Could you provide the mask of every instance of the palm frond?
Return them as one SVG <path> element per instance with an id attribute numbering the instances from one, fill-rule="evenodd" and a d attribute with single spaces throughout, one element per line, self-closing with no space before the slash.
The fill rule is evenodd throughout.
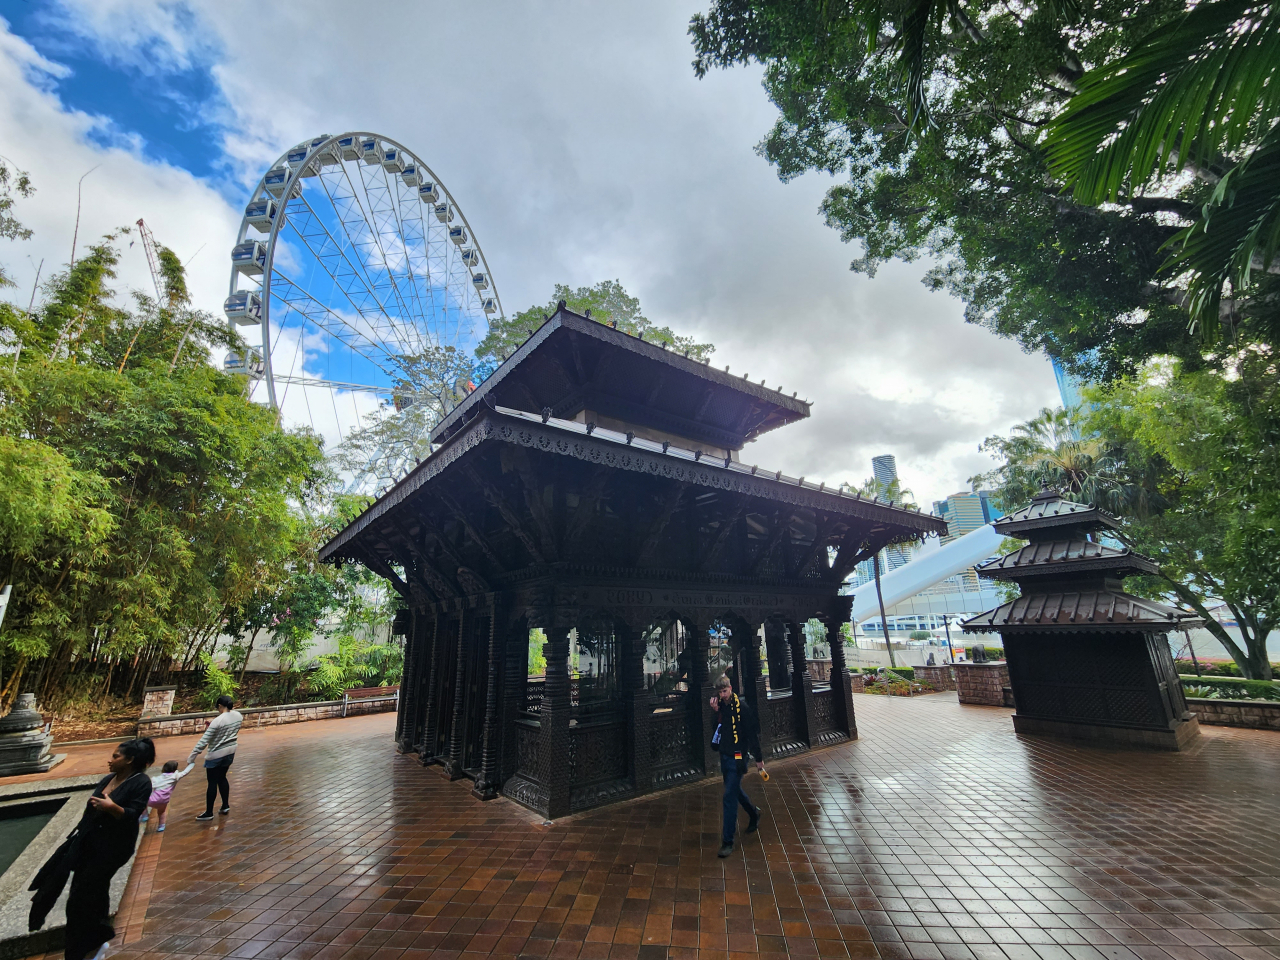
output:
<path id="1" fill-rule="evenodd" d="M 1257 0 L 1209 0 L 1146 36 L 1129 54 L 1085 74 L 1067 108 L 1047 127 L 1045 145 L 1051 174 L 1073 188 L 1076 198 L 1086 203 L 1106 202 L 1149 181 L 1155 175 L 1190 164 L 1204 166 L 1257 140 L 1280 115 L 1280 7 Z"/>
<path id="2" fill-rule="evenodd" d="M 1188 290 L 1192 329 L 1199 331 L 1206 340 L 1213 340 L 1218 332 L 1222 290 L 1229 282 L 1237 292 L 1248 287 L 1253 271 L 1269 269 L 1280 247 L 1280 123 L 1276 124 L 1254 151 L 1219 182 L 1200 220 L 1169 242 L 1175 250 L 1165 268 L 1189 276 Z"/>

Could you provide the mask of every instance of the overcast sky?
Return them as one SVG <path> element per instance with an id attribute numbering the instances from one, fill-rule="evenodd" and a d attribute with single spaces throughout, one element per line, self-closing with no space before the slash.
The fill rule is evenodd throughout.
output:
<path id="1" fill-rule="evenodd" d="M 262 171 L 295 142 L 326 133 L 369 129 L 397 139 L 425 159 L 457 198 L 482 245 L 507 313 L 548 300 L 554 284 L 619 279 L 654 321 L 717 345 L 713 362 L 814 401 L 811 420 L 772 433 L 744 450 L 744 460 L 833 483 L 866 478 L 873 454 L 894 453 L 904 482 L 924 504 L 966 487 L 966 477 L 991 465 L 977 444 L 1059 400 L 1049 363 L 962 321 L 962 304 L 920 286 L 923 263 L 887 265 L 872 281 L 847 269 L 858 252 L 823 224 L 816 209 L 831 179 L 814 174 L 785 185 L 753 150 L 776 116 L 752 67 L 694 78 L 686 23 L 704 4 L 650 0 L 645 4 L 511 3 L 159 2 L 155 0 L 0 0 L 0 154 L 31 173 L 39 193 L 17 211 L 37 235 L 28 242 L 0 241 L 0 259 L 23 288 L 6 294 L 25 306 L 40 260 L 46 272 L 68 259 L 75 223 L 77 182 L 85 171 L 80 242 L 140 217 L 189 264 L 198 305 L 217 312 L 227 289 L 228 257 L 245 201 Z M 149 287 L 145 262 L 137 246 L 126 251 L 120 287 Z"/>

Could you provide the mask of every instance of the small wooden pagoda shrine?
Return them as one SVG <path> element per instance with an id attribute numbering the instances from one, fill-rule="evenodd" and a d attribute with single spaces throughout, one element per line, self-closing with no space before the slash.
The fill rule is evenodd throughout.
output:
<path id="1" fill-rule="evenodd" d="M 809 404 L 568 311 L 560 309 L 432 431 L 438 449 L 322 548 L 323 560 L 362 563 L 388 580 L 405 604 L 406 662 L 395 739 L 452 778 L 472 778 L 477 797 L 505 795 L 551 818 L 719 772 L 709 749 L 712 683 L 726 672 L 758 712 L 765 752 L 777 757 L 857 736 L 842 643 L 832 643 L 831 679 L 818 683 L 806 665 L 803 624 L 816 617 L 834 634 L 848 618 L 849 600 L 838 589 L 856 564 L 887 545 L 945 531 L 941 520 L 740 462 L 741 448 L 764 432 L 808 416 Z"/>
<path id="2" fill-rule="evenodd" d="M 1174 608 L 1126 594 L 1120 581 L 1128 575 L 1157 573 L 1155 562 L 1126 548 L 1102 543 L 1099 533 L 1119 526 L 1114 518 L 1095 507 L 1065 500 L 1058 492 L 1045 489 L 1026 507 L 992 524 L 998 533 L 1029 541 L 1025 547 L 977 566 L 979 576 L 1018 583 L 1022 596 L 961 624 L 967 633 L 998 632 L 1002 638 L 1016 710 L 1013 720 L 1017 732 L 1106 741 L 1178 751 L 1199 733 L 1198 722 L 1188 710 L 1168 646 L 1167 632 L 1198 626 L 1200 621 Z"/>

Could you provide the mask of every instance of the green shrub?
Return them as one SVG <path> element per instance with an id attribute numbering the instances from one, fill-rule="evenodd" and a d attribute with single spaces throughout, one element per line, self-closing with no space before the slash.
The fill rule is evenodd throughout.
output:
<path id="1" fill-rule="evenodd" d="M 237 687 L 232 674 L 219 668 L 208 653 L 202 653 L 199 658 L 199 662 L 204 672 L 204 677 L 198 699 L 201 705 L 209 709 L 213 709 L 218 698 L 225 695 L 234 696 Z"/>
<path id="2" fill-rule="evenodd" d="M 1210 662 L 1199 660 L 1199 674 L 1210 677 L 1242 677 L 1240 667 L 1234 661 Z M 1196 663 L 1189 659 L 1177 659 L 1174 666 L 1180 675 L 1197 675 Z M 1280 676 L 1280 663 L 1271 663 L 1273 673 Z"/>
<path id="3" fill-rule="evenodd" d="M 908 680 L 913 680 L 915 677 L 914 667 L 906 666 L 904 667 L 898 667 L 890 668 L 890 672 L 895 673 Z"/>
<path id="4" fill-rule="evenodd" d="M 1213 699 L 1265 700 L 1280 701 L 1280 683 L 1272 681 L 1249 680 L 1229 677 L 1185 675 L 1181 677 L 1185 695 Z"/>

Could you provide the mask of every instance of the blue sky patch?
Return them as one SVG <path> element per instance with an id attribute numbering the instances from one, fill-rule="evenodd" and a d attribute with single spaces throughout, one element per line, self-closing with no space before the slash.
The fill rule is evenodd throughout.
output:
<path id="1" fill-rule="evenodd" d="M 61 25 L 61 13 L 48 3 L 0 0 L 0 13 L 9 23 L 11 32 L 27 41 L 43 56 L 70 69 L 70 75 L 52 81 L 57 94 L 66 108 L 109 119 L 109 127 L 88 134 L 98 143 L 109 146 L 137 138 L 144 156 L 186 169 L 200 178 L 217 178 L 223 173 L 219 131 L 208 118 L 222 96 L 207 63 L 180 70 L 166 65 L 147 72 L 127 64 L 108 62 L 92 42 Z"/>

